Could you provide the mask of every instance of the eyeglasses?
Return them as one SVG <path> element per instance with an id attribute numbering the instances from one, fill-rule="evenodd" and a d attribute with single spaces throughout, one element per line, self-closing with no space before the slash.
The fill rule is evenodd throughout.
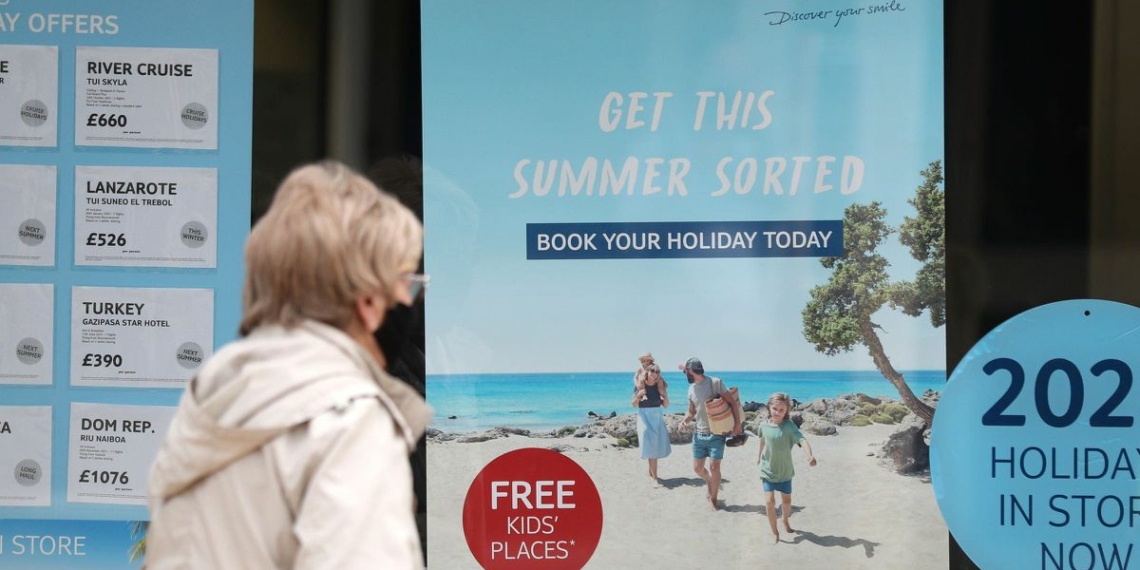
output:
<path id="1" fill-rule="evenodd" d="M 408 282 L 408 286 L 409 296 L 414 300 L 424 293 L 430 282 L 430 276 L 425 274 L 413 273 L 408 273 L 401 276 L 402 279 Z"/>

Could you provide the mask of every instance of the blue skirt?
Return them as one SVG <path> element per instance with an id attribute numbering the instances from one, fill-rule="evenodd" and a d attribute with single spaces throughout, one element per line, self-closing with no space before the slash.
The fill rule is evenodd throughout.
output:
<path id="1" fill-rule="evenodd" d="M 638 408 L 638 436 L 642 459 L 658 459 L 670 456 L 671 450 L 670 437 L 664 419 L 661 406 L 650 408 Z"/>

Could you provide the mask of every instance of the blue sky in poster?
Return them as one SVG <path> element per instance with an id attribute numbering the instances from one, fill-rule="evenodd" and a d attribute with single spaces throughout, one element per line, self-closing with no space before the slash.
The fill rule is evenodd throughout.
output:
<path id="1" fill-rule="evenodd" d="M 838 220 L 850 203 L 881 202 L 895 227 L 913 211 L 907 203 L 929 162 L 943 159 L 942 2 L 860 2 L 848 0 L 780 0 L 708 3 L 671 1 L 565 2 L 431 0 L 424 3 L 424 90 L 426 270 L 434 276 L 427 309 L 428 363 L 430 374 L 529 371 L 604 371 L 632 369 L 639 353 L 649 349 L 666 365 L 699 354 L 710 370 L 804 370 L 873 368 L 864 348 L 832 358 L 819 354 L 803 339 L 800 313 L 813 286 L 825 283 L 828 274 L 816 258 L 581 260 L 526 260 L 526 223 Z M 633 195 L 596 195 L 558 196 L 558 177 L 549 196 L 520 191 L 515 172 L 521 160 L 531 160 L 520 171 L 530 185 L 539 161 L 566 161 L 577 175 L 588 157 L 620 167 L 631 156 L 639 162 Z M 945 359 L 944 329 L 932 329 L 928 320 L 886 310 L 877 315 L 887 352 L 898 369 L 943 369 Z M 910 279 L 918 265 L 893 237 L 879 249 L 890 261 L 892 279 Z M 717 129 L 717 98 L 722 93 L 730 104 L 737 93 L 754 104 L 727 126 Z M 749 158 L 759 166 L 755 182 L 749 189 L 723 188 L 718 164 L 729 182 Z M 765 164 L 781 156 L 788 168 L 777 177 L 785 192 L 765 194 Z M 663 158 L 656 194 L 643 195 L 643 182 L 649 158 Z M 647 93 L 638 128 L 628 128 L 629 97 L 634 91 Z M 670 159 L 682 167 L 685 192 L 668 193 Z M 861 174 L 847 179 L 851 193 L 842 193 L 844 161 L 862 165 Z M 793 157 L 806 157 L 796 194 L 791 196 Z M 814 192 L 822 156 L 835 157 L 821 181 L 831 190 Z M 784 21 L 784 15 L 809 12 L 828 12 L 822 19 Z M 624 105 L 602 110 L 609 93 L 620 94 Z M 665 93 L 656 126 L 654 93 Z M 701 92 L 712 93 L 703 114 L 698 113 Z M 605 119 L 624 112 L 612 130 Z M 864 8 L 839 19 L 838 11 Z"/>

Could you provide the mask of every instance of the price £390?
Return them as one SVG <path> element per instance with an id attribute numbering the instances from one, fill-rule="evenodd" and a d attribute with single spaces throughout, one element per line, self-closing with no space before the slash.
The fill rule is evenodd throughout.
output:
<path id="1" fill-rule="evenodd" d="M 85 367 L 113 367 L 117 368 L 123 366 L 123 359 L 121 355 L 117 354 L 88 353 L 84 355 L 81 365 Z"/>
<path id="2" fill-rule="evenodd" d="M 128 471 L 111 471 L 91 470 L 85 469 L 80 472 L 78 483 L 116 484 L 125 484 L 129 483 Z"/>

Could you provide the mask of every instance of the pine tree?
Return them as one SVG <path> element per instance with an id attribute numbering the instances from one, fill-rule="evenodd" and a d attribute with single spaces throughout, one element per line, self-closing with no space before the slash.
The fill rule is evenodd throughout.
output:
<path id="1" fill-rule="evenodd" d="M 917 216 L 905 218 L 900 233 L 900 241 L 909 248 L 912 256 L 923 264 L 913 282 L 890 283 L 887 269 L 890 264 L 877 250 L 878 246 L 895 231 L 885 222 L 886 210 L 876 201 L 868 205 L 854 204 L 846 208 L 844 218 L 844 256 L 821 258 L 821 264 L 832 271 L 828 282 L 811 290 L 811 299 L 802 311 L 804 336 L 818 351 L 830 356 L 852 350 L 860 344 L 866 347 L 876 367 L 899 392 L 904 405 L 930 426 L 935 410 L 913 394 L 902 375 L 893 366 L 882 345 L 878 332 L 881 328 L 872 318 L 886 303 L 910 316 L 918 316 L 929 309 L 932 324 L 937 327 L 945 323 L 945 254 L 944 191 L 939 187 L 943 180 L 940 161 L 935 161 L 922 173 L 924 180 L 909 203 L 916 208 Z"/>

